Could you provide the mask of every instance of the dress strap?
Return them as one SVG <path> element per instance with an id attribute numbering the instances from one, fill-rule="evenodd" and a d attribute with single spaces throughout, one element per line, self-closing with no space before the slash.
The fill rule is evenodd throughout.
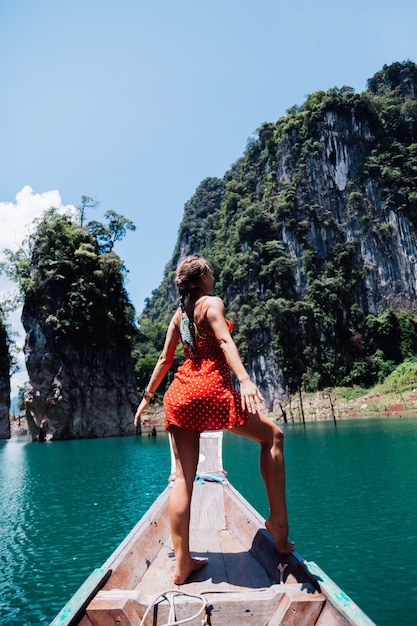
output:
<path id="1" fill-rule="evenodd" d="M 183 310 L 181 315 L 180 326 L 180 330 L 181 338 L 183 342 L 187 347 L 192 355 L 194 354 L 194 349 L 195 349 L 193 336 L 192 334 L 190 320 L 185 310 Z"/>

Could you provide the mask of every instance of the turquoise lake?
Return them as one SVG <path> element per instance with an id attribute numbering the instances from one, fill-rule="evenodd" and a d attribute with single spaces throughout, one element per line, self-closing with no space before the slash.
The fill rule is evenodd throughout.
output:
<path id="1" fill-rule="evenodd" d="M 137 437 L 60 442 L 33 443 L 24 437 L 0 442 L 0 623 L 10 626 L 47 625 L 94 568 L 101 565 L 165 487 L 170 470 L 169 442 L 165 433 L 154 438 Z M 315 561 L 369 616 L 379 626 L 408 626 L 414 622 L 417 611 L 417 418 L 373 418 L 332 422 L 284 425 L 290 536 L 296 543 L 297 551 L 309 560 Z M 267 516 L 267 503 L 258 469 L 258 446 L 244 439 L 225 432 L 223 456 L 229 480 L 263 516 Z"/>

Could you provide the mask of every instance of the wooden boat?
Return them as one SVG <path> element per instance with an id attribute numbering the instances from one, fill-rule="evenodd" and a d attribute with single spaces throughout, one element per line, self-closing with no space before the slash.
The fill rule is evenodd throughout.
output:
<path id="1" fill-rule="evenodd" d="M 168 516 L 169 485 L 102 567 L 95 570 L 52 622 L 50 626 L 170 626 L 176 624 L 223 626 L 247 625 L 336 626 L 342 625 L 369 626 L 374 624 L 364 613 L 314 562 L 307 562 L 296 552 L 289 556 L 278 555 L 271 537 L 264 527 L 265 521 L 226 479 L 222 464 L 222 432 L 202 433 L 201 449 L 192 503 L 190 543 L 194 555 L 209 557 L 209 564 L 180 586 L 174 586 L 172 582 L 174 563 Z"/>

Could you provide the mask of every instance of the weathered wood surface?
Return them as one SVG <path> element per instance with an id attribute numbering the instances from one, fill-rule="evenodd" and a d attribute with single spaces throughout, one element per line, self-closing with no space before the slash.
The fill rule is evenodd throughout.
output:
<path id="1" fill-rule="evenodd" d="M 110 578 L 88 605 L 80 622 L 81 626 L 157 626 L 171 623 L 172 615 L 168 600 L 172 591 L 178 594 L 174 599 L 176 620 L 191 618 L 206 604 L 210 606 L 206 623 L 212 626 L 279 626 L 347 626 L 371 626 L 372 622 L 314 563 L 308 563 L 307 568 L 299 554 L 284 556 L 278 554 L 271 537 L 264 527 L 264 520 L 248 502 L 226 481 L 222 483 L 196 480 L 191 508 L 190 545 L 193 555 L 209 557 L 208 565 L 193 575 L 185 585 L 173 586 L 174 557 L 169 527 L 168 510 L 169 486 L 165 490 L 103 566 L 104 571 L 111 572 Z M 222 470 L 221 445 L 222 433 L 204 433 L 201 442 L 201 451 L 197 473 L 198 477 Z M 143 616 L 154 599 L 165 592 L 165 598 L 161 597 L 143 622 Z M 201 626 L 204 612 L 187 623 L 191 626 Z M 77 622 L 59 622 L 60 626 L 71 626 Z M 284 564 L 285 568 L 280 572 L 279 564 Z"/>

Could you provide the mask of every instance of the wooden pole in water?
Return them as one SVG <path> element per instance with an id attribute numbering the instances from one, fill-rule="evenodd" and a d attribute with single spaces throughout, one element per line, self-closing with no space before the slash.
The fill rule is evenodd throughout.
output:
<path id="1" fill-rule="evenodd" d="M 335 426 L 336 424 L 336 416 L 335 416 L 333 400 L 332 399 L 330 391 L 329 393 L 329 400 L 330 404 L 331 412 L 333 419 Z"/>
<path id="2" fill-rule="evenodd" d="M 287 393 L 289 400 L 288 406 L 292 422 L 294 422 L 294 416 L 292 411 L 291 400 L 291 395 L 288 390 L 288 385 L 287 387 Z"/>
<path id="3" fill-rule="evenodd" d="M 302 397 L 301 387 L 300 386 L 298 387 L 299 397 L 300 408 L 302 419 L 303 424 L 305 424 L 305 418 L 303 406 Z"/>
<path id="4" fill-rule="evenodd" d="M 288 422 L 287 417 L 286 411 L 285 410 L 280 402 L 279 401 L 279 405 L 284 422 L 286 423 Z"/>

